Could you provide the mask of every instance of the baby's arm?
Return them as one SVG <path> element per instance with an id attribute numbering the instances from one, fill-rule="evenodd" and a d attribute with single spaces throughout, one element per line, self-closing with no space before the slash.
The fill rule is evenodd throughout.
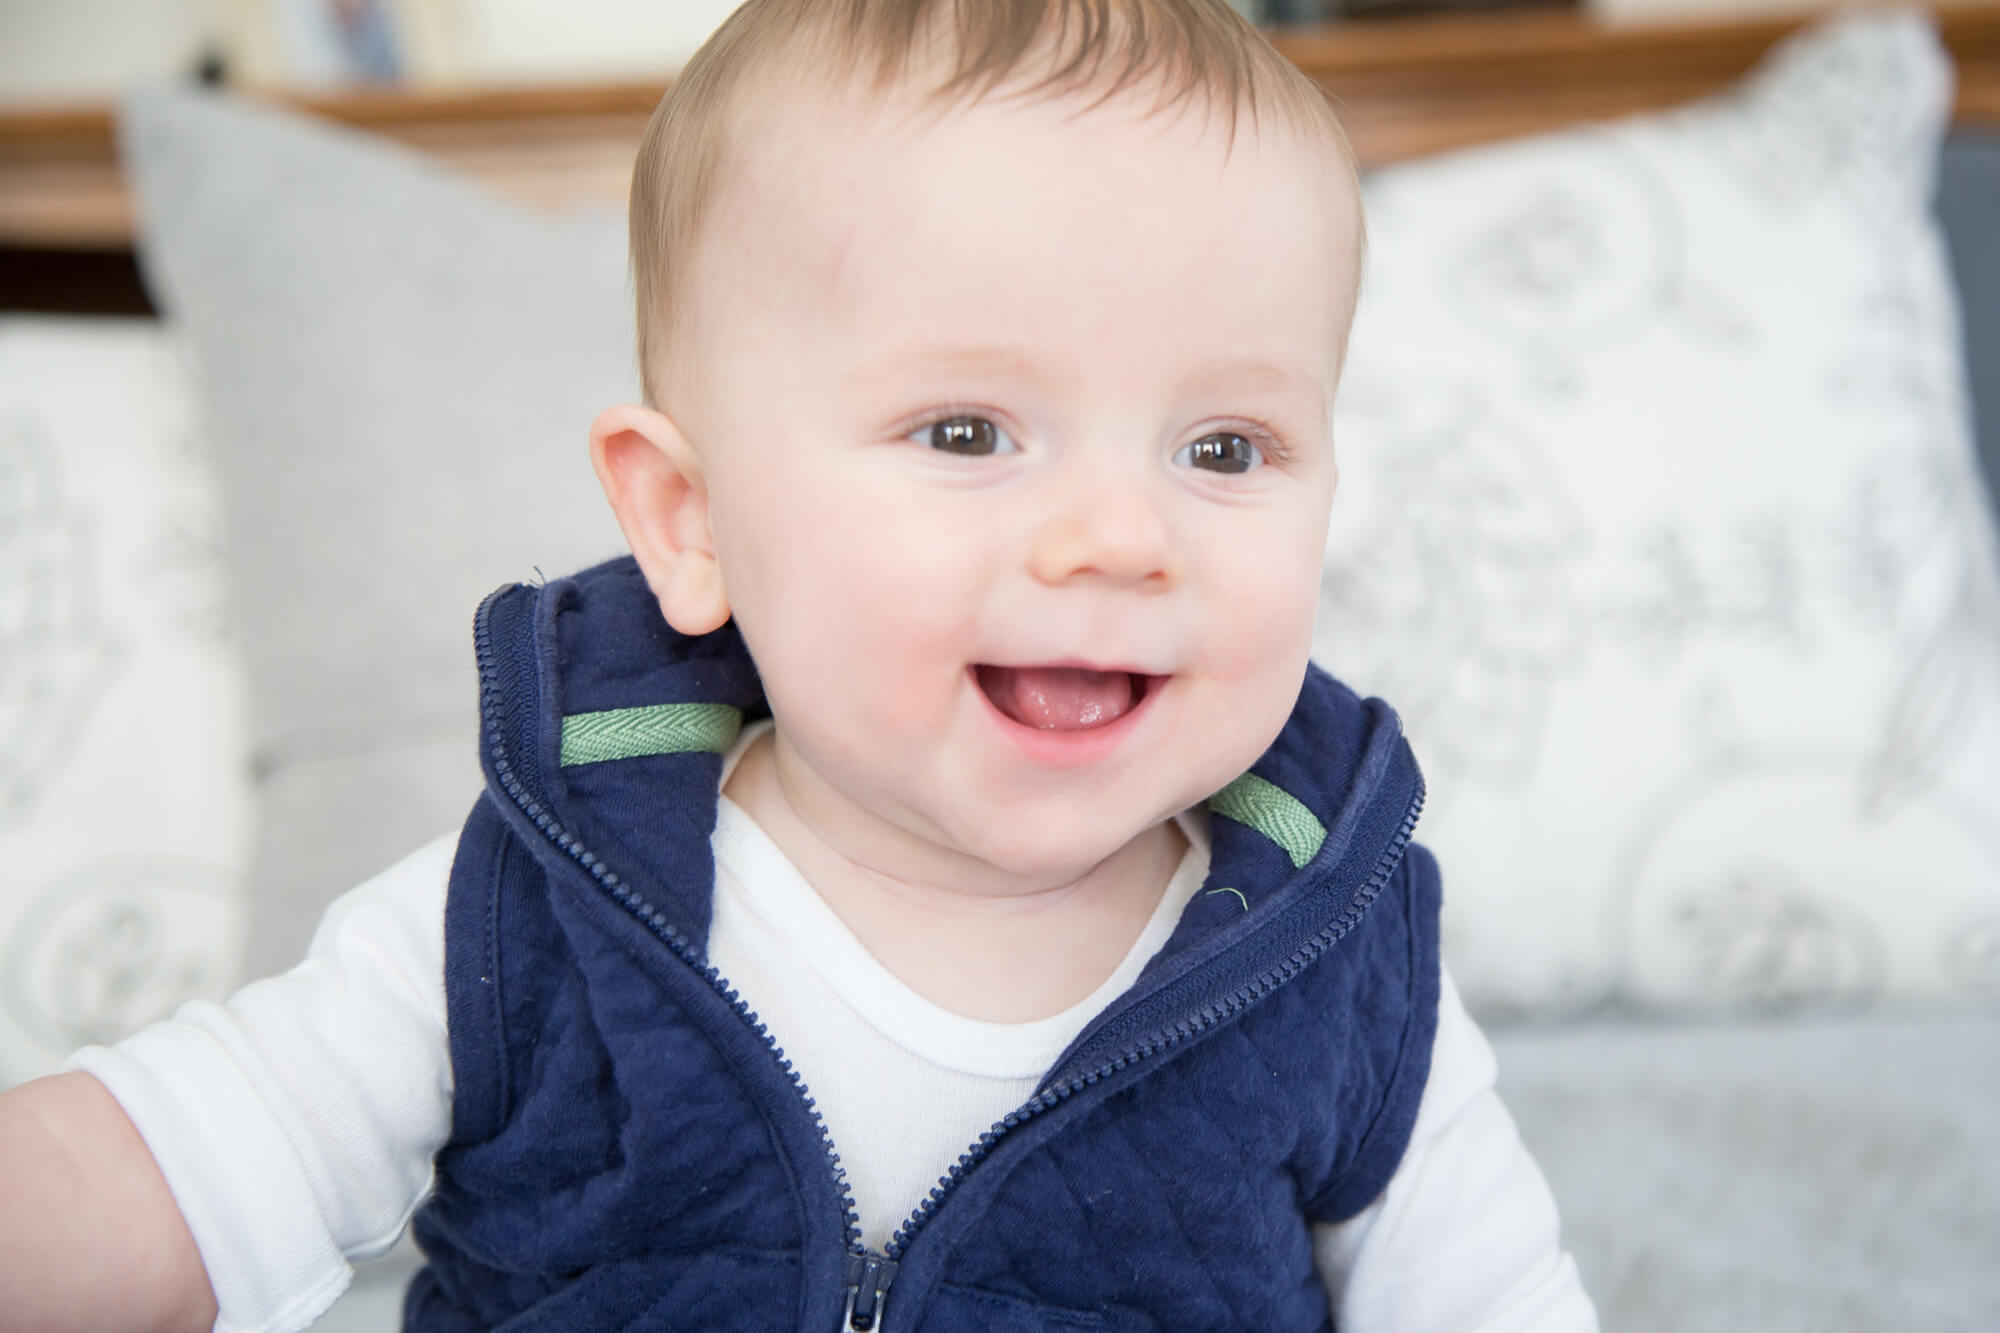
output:
<path id="1" fill-rule="evenodd" d="M 87 1213 L 60 1219 L 64 1234 L 36 1239 L 49 1261 L 75 1265 L 77 1279 L 162 1302 L 162 1318 L 183 1316 L 173 1281 L 160 1288 L 156 1252 L 162 1246 L 192 1268 L 203 1304 L 173 1324 L 125 1318 L 15 1323 L 8 1296 L 14 1286 L 40 1291 L 47 1278 L 0 1251 L 0 1328 L 214 1328 L 231 1333 L 281 1333 L 306 1327 L 352 1278 L 348 1260 L 381 1252 L 394 1243 L 430 1184 L 432 1157 L 450 1135 L 452 1085 L 443 996 L 443 911 L 453 843 L 445 838 L 332 905 L 299 968 L 243 988 L 224 1005 L 198 1001 L 113 1047 L 88 1047 L 71 1059 L 73 1071 L 0 1098 L 0 1245 L 11 1251 L 14 1232 L 39 1228 L 44 1210 Z M 89 1203 L 113 1169 L 40 1163 L 23 1212 L 7 1174 L 20 1154 L 52 1156 L 49 1135 L 83 1139 L 82 1158 L 109 1151 L 117 1165 L 114 1193 Z M 100 1219 L 135 1189 L 144 1199 L 112 1228 Z M 127 1250 L 119 1228 L 143 1228 L 142 1248 Z M 119 1292 L 91 1289 L 89 1298 L 119 1299 Z M 60 1306 L 62 1298 L 44 1290 L 35 1299 Z"/>
<path id="2" fill-rule="evenodd" d="M 216 1303 L 201 1258 L 164 1179 L 135 1127 L 104 1087 L 86 1073 L 68 1073 L 37 1080 L 0 1095 L 0 1274 L 0 1327 L 51 1333 L 199 1333 L 215 1323 Z"/>
<path id="3" fill-rule="evenodd" d="M 1343 1224 L 1318 1229 L 1315 1248 L 1342 1330 L 1447 1330 L 1470 1333 L 1597 1333 L 1597 1318 L 1571 1258 L 1561 1248 L 1556 1203 L 1495 1090 L 1497 1067 L 1490 1045 L 1466 1012 L 1448 973 L 1443 977 L 1432 1066 L 1409 1147 L 1387 1189 L 1367 1209 Z"/>

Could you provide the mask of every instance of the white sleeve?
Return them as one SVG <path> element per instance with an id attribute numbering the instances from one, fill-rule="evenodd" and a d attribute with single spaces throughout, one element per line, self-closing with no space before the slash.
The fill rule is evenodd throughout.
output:
<path id="1" fill-rule="evenodd" d="M 432 1183 L 432 1158 L 450 1137 L 452 1085 L 443 983 L 443 919 L 455 836 L 425 847 L 331 905 L 303 962 L 286 974 L 247 985 L 223 1005 L 200 1000 L 112 1047 L 86 1047 L 65 1066 L 93 1074 L 111 1091 L 145 1140 L 190 1228 L 218 1300 L 217 1333 L 288 1333 L 308 1326 L 349 1285 L 351 1258 L 372 1257 L 393 1245 Z"/>
<path id="2" fill-rule="evenodd" d="M 1409 1147 L 1384 1193 L 1353 1219 L 1315 1229 L 1315 1253 L 1342 1333 L 1597 1333 L 1597 1316 L 1570 1256 L 1561 1250 L 1555 1201 L 1495 1090 L 1497 1067 L 1491 1047 L 1465 1010 L 1448 972 L 1443 975 L 1432 1064 Z"/>

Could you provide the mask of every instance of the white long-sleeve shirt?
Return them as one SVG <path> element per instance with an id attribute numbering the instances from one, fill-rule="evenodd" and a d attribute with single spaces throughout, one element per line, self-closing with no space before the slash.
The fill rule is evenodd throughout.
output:
<path id="1" fill-rule="evenodd" d="M 443 980 L 443 917 L 454 839 L 443 838 L 341 898 L 328 911 L 301 966 L 246 987 L 224 1004 L 197 1002 L 114 1047 L 79 1051 L 69 1065 L 97 1076 L 118 1099 L 153 1152 L 199 1248 L 219 1302 L 218 1333 L 279 1333 L 308 1326 L 348 1285 L 351 1260 L 379 1254 L 396 1242 L 431 1184 L 433 1156 L 449 1138 L 452 1086 Z M 1065 1012 L 1027 1024 L 988 1023 L 953 1014 L 918 996 L 877 962 L 743 810 L 723 798 L 713 839 L 718 874 L 708 957 L 768 1025 L 812 1092 L 847 1171 L 866 1241 L 878 1249 L 971 1141 L 1031 1095 L 1040 1076 L 1097 1011 L 1128 987 L 1166 939 L 1207 873 L 1206 829 L 1196 816 L 1183 819 L 1191 849 L 1123 963 L 1091 996 Z M 1431 1071 L 1408 1150 L 1384 1194 L 1353 1220 L 1316 1229 L 1316 1254 L 1342 1330 L 1589 1333 L 1596 1315 L 1559 1240 L 1555 1203 L 1494 1090 L 1495 1059 L 1445 975 Z"/>

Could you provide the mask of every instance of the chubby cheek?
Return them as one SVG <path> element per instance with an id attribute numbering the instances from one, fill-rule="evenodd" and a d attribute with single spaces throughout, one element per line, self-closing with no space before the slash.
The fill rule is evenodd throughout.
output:
<path id="1" fill-rule="evenodd" d="M 976 576 L 961 545 L 943 541 L 923 516 L 845 496 L 833 486 L 819 486 L 796 502 L 774 504 L 716 535 L 730 602 L 776 707 L 798 719 L 836 719 L 835 728 L 875 734 L 929 726 L 960 682 L 977 603 Z"/>
<path id="2" fill-rule="evenodd" d="M 1201 534 L 1202 558 L 1189 565 L 1201 582 L 1202 617 L 1207 639 L 1234 676 L 1252 673 L 1276 651 L 1295 652 L 1302 662 L 1310 641 L 1319 590 L 1326 536 L 1325 505 L 1313 494 L 1268 511 L 1247 511 L 1229 516 Z"/>
<path id="3" fill-rule="evenodd" d="M 1316 553 L 1312 559 L 1276 558 L 1248 566 L 1237 563 L 1226 586 L 1218 585 L 1203 599 L 1204 683 L 1212 691 L 1217 725 L 1230 733 L 1229 748 L 1247 753 L 1244 766 L 1262 752 L 1290 715 L 1306 668 L 1316 608 L 1319 565 Z"/>

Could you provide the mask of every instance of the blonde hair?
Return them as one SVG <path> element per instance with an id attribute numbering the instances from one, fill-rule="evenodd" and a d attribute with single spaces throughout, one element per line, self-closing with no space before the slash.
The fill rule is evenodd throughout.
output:
<path id="1" fill-rule="evenodd" d="M 1047 96 L 1097 87 L 1102 102 L 1133 85 L 1156 84 L 1162 109 L 1200 98 L 1225 111 L 1233 133 L 1239 108 L 1258 121 L 1267 105 L 1297 127 L 1329 136 L 1352 167 L 1351 149 L 1325 95 L 1224 0 L 746 0 L 692 57 L 650 118 L 638 152 L 629 202 L 630 248 L 636 291 L 639 366 L 649 402 L 658 403 L 653 370 L 673 306 L 714 194 L 734 103 L 754 77 L 790 67 L 835 80 L 860 75 L 881 92 L 909 77 L 915 52 L 943 52 L 944 77 L 927 92 L 939 103 L 973 100 L 1008 83 L 1035 57 L 1044 67 L 1025 92 Z"/>

